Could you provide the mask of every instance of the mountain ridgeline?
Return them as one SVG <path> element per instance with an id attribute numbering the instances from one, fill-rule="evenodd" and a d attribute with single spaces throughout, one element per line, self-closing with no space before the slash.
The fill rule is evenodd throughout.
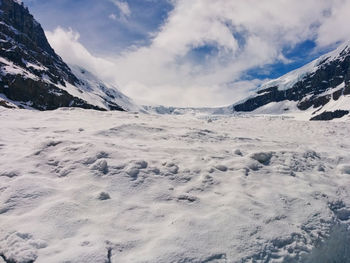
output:
<path id="1" fill-rule="evenodd" d="M 122 94 L 115 88 L 103 83 L 95 78 L 91 79 L 79 78 L 72 71 L 68 65 L 59 57 L 51 47 L 40 24 L 35 20 L 26 7 L 18 1 L 10 0 L 0 0 L 0 93 L 1 105 L 10 107 L 15 106 L 22 108 L 32 108 L 42 110 L 52 110 L 61 107 L 78 107 L 87 109 L 104 110 L 117 110 L 121 111 L 128 110 L 132 105 L 131 100 Z M 78 69 L 79 74 L 87 72 L 85 69 Z"/>
<path id="2" fill-rule="evenodd" d="M 334 51 L 322 56 L 309 64 L 261 86 L 255 94 L 240 102 L 228 107 L 213 109 L 197 109 L 147 106 L 141 107 L 137 106 L 116 88 L 101 81 L 85 69 L 74 65 L 68 66 L 55 52 L 50 45 L 41 26 L 19 0 L 0 0 L 0 106 L 20 108 L 29 108 L 41 110 L 51 110 L 63 107 L 79 107 L 84 109 L 130 111 L 146 111 L 164 114 L 182 114 L 190 112 L 206 112 L 210 114 L 229 114 L 242 112 L 252 114 L 272 114 L 287 115 L 302 114 L 311 120 L 329 120 L 350 117 L 350 45 L 344 44 Z"/>
<path id="3" fill-rule="evenodd" d="M 149 106 L 144 108 L 148 111 L 160 114 L 164 114 L 179 115 L 188 114 L 231 115 L 257 115 L 284 116 L 306 120 L 314 120 L 321 121 L 337 119 L 345 120 L 350 118 L 350 44 L 344 43 L 335 50 L 322 56 L 306 65 L 279 78 L 268 82 L 264 84 L 252 95 L 242 101 L 226 107 L 212 108 L 181 108 L 177 107 Z"/>
<path id="4" fill-rule="evenodd" d="M 251 112 L 278 103 L 283 104 L 283 102 L 295 102 L 296 108 L 293 110 L 307 111 L 311 112 L 311 120 L 329 120 L 342 117 L 349 114 L 350 106 L 350 46 L 343 45 L 336 50 L 325 55 L 305 66 L 275 80 L 269 82 L 264 85 L 257 91 L 255 95 L 238 104 L 233 105 L 233 111 L 238 112 Z M 292 109 L 286 106 L 283 109 L 286 113 Z"/>

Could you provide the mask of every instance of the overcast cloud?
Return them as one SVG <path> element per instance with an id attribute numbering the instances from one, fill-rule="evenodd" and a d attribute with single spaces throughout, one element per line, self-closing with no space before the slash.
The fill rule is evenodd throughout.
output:
<path id="1" fill-rule="evenodd" d="M 284 52 L 293 48 L 307 40 L 313 40 L 316 44 L 315 51 L 322 50 L 343 41 L 347 41 L 350 35 L 349 19 L 350 9 L 350 0 L 271 0 L 267 1 L 257 0 L 172 0 L 174 7 L 164 24 L 154 33 L 150 33 L 151 42 L 146 46 L 132 46 L 121 54 L 114 54 L 107 57 L 97 57 L 90 53 L 79 41 L 79 33 L 68 29 L 59 28 L 46 34 L 53 47 L 68 63 L 80 65 L 95 73 L 104 80 L 117 84 L 122 92 L 141 103 L 180 106 L 217 106 L 230 104 L 246 96 L 264 80 L 247 78 L 247 71 L 257 68 L 263 68 L 275 63 L 290 63 Z M 126 17 L 133 12 L 125 2 L 112 0 Z"/>

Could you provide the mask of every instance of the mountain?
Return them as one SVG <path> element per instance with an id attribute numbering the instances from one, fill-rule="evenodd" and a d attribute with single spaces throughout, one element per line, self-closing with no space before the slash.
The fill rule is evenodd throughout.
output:
<path id="1" fill-rule="evenodd" d="M 275 80 L 270 81 L 265 84 L 252 96 L 243 101 L 232 106 L 233 112 L 247 112 L 272 114 L 286 114 L 300 112 L 304 112 L 310 120 L 331 120 L 337 118 L 342 118 L 350 113 L 350 44 L 344 44 L 334 51 L 324 55 L 303 67 L 287 74 Z"/>
<path id="2" fill-rule="evenodd" d="M 61 107 L 79 107 L 87 109 L 104 110 L 114 110 L 123 111 L 136 109 L 135 105 L 129 98 L 122 94 L 114 87 L 104 83 L 83 68 L 75 67 L 70 68 L 55 52 L 49 44 L 41 26 L 28 11 L 21 1 L 9 0 L 0 0 L 0 105 L 8 107 L 32 108 L 42 110 L 52 110 Z"/>
<path id="3" fill-rule="evenodd" d="M 350 118 L 350 43 L 344 43 L 335 50 L 329 53 L 324 55 L 308 64 L 277 79 L 269 81 L 263 85 L 251 96 L 237 103 L 226 107 L 210 108 L 189 108 L 154 106 L 143 106 L 146 111 L 158 114 L 183 115 L 185 114 L 196 115 L 239 115 L 241 114 L 254 115 L 264 114 L 269 115 L 278 115 L 294 117 L 303 120 L 330 120 L 344 118 Z"/>

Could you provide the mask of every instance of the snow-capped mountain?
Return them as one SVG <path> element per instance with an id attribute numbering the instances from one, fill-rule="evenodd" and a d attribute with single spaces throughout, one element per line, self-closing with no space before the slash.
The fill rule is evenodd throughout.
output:
<path id="1" fill-rule="evenodd" d="M 87 109 L 106 110 L 134 110 L 137 108 L 130 99 L 122 94 L 114 87 L 104 83 L 90 73 L 81 68 L 73 67 L 73 72 L 70 68 L 53 50 L 48 42 L 41 26 L 28 11 L 20 1 L 8 0 L 2 0 L 0 3 L 0 105 L 8 107 L 29 107 L 41 110 L 50 110 L 62 107 L 79 107 Z"/>
<path id="2" fill-rule="evenodd" d="M 303 111 L 312 120 L 329 120 L 337 118 L 341 118 L 350 114 L 350 46 L 347 42 L 334 51 L 324 55 L 303 67 L 287 74 L 275 80 L 270 81 L 262 86 L 254 95 L 243 101 L 232 106 L 234 112 L 248 112 L 272 114 L 292 114 Z"/>
<path id="3" fill-rule="evenodd" d="M 335 50 L 329 53 L 324 55 L 308 64 L 277 79 L 269 81 L 263 85 L 251 96 L 237 103 L 226 107 L 208 108 L 187 108 L 156 106 L 144 106 L 144 109 L 150 112 L 158 114 L 183 115 L 187 114 L 194 115 L 250 115 L 282 115 L 303 120 L 327 120 L 338 119 L 343 120 L 350 117 L 350 43 L 344 43 Z"/>
<path id="4" fill-rule="evenodd" d="M 92 73 L 85 69 L 79 66 L 75 65 L 69 65 L 70 69 L 71 69 L 73 74 L 79 79 L 80 83 L 73 86 L 68 85 L 62 88 L 69 92 L 71 94 L 75 96 L 85 100 L 93 104 L 109 110 L 119 110 L 121 109 L 127 111 L 139 111 L 140 109 L 131 99 L 123 94 L 114 86 L 109 84 L 102 81 Z"/>

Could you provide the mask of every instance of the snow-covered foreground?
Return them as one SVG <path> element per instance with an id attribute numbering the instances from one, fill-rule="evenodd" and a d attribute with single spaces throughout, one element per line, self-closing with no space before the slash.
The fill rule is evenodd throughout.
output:
<path id="1" fill-rule="evenodd" d="M 259 117 L 249 118 L 224 116 L 208 120 L 204 117 L 144 115 L 128 113 L 83 111 L 78 109 L 43 112 L 0 109 L 0 262 L 155 262 L 349 262 L 350 188 L 350 122 L 303 122 L 277 118 Z"/>

